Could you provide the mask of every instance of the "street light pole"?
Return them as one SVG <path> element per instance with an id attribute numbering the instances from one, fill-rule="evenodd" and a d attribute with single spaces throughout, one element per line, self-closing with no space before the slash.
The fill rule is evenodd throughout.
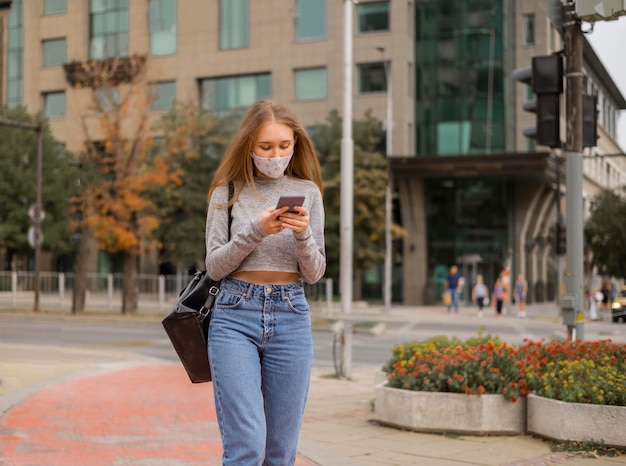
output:
<path id="1" fill-rule="evenodd" d="M 352 131 L 352 90 L 353 46 L 352 42 L 353 0 L 344 0 L 344 71 L 343 94 L 343 113 L 341 146 L 340 221 L 340 274 L 341 308 L 342 314 L 346 315 L 351 313 L 353 277 L 353 210 L 354 158 L 353 151 L 354 147 Z M 350 378 L 351 374 L 352 327 L 347 318 L 344 322 L 344 341 L 342 347 L 342 360 L 343 376 Z"/>
<path id="2" fill-rule="evenodd" d="M 391 231 L 392 217 L 391 171 L 388 167 L 388 180 L 385 192 L 385 249 L 384 272 L 384 288 L 383 292 L 384 306 L 386 310 L 390 310 L 392 298 L 392 236 Z M 384 60 L 385 46 L 377 46 L 376 49 L 383 55 L 386 87 L 386 154 L 388 161 L 392 153 L 393 113 L 393 97 L 390 64 L 389 60 Z"/>

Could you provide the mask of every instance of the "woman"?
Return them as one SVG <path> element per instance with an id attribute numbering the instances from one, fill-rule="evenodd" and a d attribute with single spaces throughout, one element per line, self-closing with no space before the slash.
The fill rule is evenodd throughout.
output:
<path id="1" fill-rule="evenodd" d="M 522 318 L 526 318 L 526 298 L 527 294 L 528 286 L 527 282 L 523 273 L 519 273 L 518 278 L 515 285 L 515 299 L 519 306 L 518 317 Z"/>
<path id="2" fill-rule="evenodd" d="M 476 279 L 476 283 L 472 290 L 472 299 L 478 306 L 478 317 L 483 317 L 483 308 L 485 304 L 485 298 L 487 298 L 488 290 L 486 286 L 483 282 L 483 276 L 479 274 Z"/>
<path id="3" fill-rule="evenodd" d="M 298 437 L 308 391 L 313 354 L 310 316 L 302 282 L 314 283 L 324 276 L 326 265 L 324 242 L 324 214 L 320 166 L 311 141 L 294 114 L 284 106 L 271 101 L 259 101 L 248 110 L 217 171 L 209 192 L 209 204 L 206 227 L 206 265 L 208 273 L 213 279 L 222 279 L 209 327 L 209 357 L 212 369 L 216 410 L 222 439 L 224 465 L 282 465 L 295 463 Z M 275 208 L 281 195 L 305 195 L 303 206 L 294 206 L 295 213 L 288 213 L 289 206 Z M 232 203 L 231 235 L 228 239 L 228 203 Z M 235 184 L 234 197 L 228 201 L 228 182 Z"/>
<path id="4" fill-rule="evenodd" d="M 496 314 L 498 318 L 502 317 L 502 309 L 505 293 L 505 288 L 500 274 L 496 280 L 493 290 L 493 296 L 492 300 L 495 304 Z"/>

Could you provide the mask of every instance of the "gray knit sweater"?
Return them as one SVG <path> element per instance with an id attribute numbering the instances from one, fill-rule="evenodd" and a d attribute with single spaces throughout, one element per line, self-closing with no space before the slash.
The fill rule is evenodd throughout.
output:
<path id="1" fill-rule="evenodd" d="M 245 186 L 232 209 L 231 238 L 228 242 L 228 209 L 216 207 L 227 203 L 228 197 L 228 189 L 226 185 L 217 187 L 213 192 L 208 209 L 206 227 L 206 266 L 209 276 L 216 281 L 238 271 L 275 271 L 300 273 L 301 279 L 308 283 L 315 283 L 325 274 L 326 262 L 324 239 L 324 211 L 321 193 L 316 184 L 310 181 L 284 176 L 277 179 L 254 178 L 258 194 Z M 277 234 L 267 234 L 258 221 L 259 212 L 271 206 L 275 206 L 280 195 L 305 195 L 304 207 L 309 211 L 309 226 L 304 232 L 295 233 L 288 228 Z"/>

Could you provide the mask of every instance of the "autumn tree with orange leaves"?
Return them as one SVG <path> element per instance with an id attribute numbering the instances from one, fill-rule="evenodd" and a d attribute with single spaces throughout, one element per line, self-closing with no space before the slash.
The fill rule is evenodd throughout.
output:
<path id="1" fill-rule="evenodd" d="M 156 154 L 152 150 L 149 115 L 153 88 L 144 80 L 145 61 L 140 57 L 108 59 L 73 65 L 74 86 L 88 88 L 91 95 L 91 106 L 83 115 L 81 121 L 85 140 L 84 149 L 79 156 L 82 169 L 89 174 L 89 182 L 81 184 L 80 194 L 73 202 L 77 220 L 74 226 L 83 236 L 76 266 L 73 312 L 84 310 L 84 295 L 86 287 L 86 261 L 88 253 L 85 235 L 93 237 L 100 249 L 110 253 L 123 255 L 122 313 L 132 313 L 138 309 L 138 258 L 151 248 L 158 246 L 153 234 L 159 224 L 159 212 L 147 193 L 157 187 L 180 183 L 177 171 L 171 169 L 171 161 L 165 153 Z"/>

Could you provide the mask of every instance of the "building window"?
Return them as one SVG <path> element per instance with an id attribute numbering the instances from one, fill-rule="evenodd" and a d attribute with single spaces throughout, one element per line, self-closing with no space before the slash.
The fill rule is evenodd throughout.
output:
<path id="1" fill-rule="evenodd" d="M 359 90 L 359 94 L 366 94 L 371 93 L 386 92 L 387 88 L 385 69 L 384 63 L 374 63 L 359 65 L 358 68 Z"/>
<path id="2" fill-rule="evenodd" d="M 154 97 L 152 101 L 151 108 L 154 111 L 171 110 L 176 99 L 176 85 L 175 81 L 164 81 L 162 82 L 158 82 L 154 84 Z"/>
<path id="3" fill-rule="evenodd" d="M 66 13 L 67 9 L 67 0 L 44 0 L 44 15 L 52 15 L 57 14 Z"/>
<path id="4" fill-rule="evenodd" d="M 268 72 L 264 74 L 204 79 L 200 81 L 200 87 L 202 107 L 207 110 L 218 113 L 226 113 L 238 107 L 246 107 L 251 105 L 258 100 L 271 97 L 271 76 Z"/>
<path id="5" fill-rule="evenodd" d="M 535 45 L 535 14 L 527 14 L 523 16 L 524 26 L 524 45 Z"/>
<path id="6" fill-rule="evenodd" d="M 23 104 L 23 17 L 22 12 L 23 4 L 21 0 L 14 1 L 8 16 L 7 73 L 7 105 L 11 107 Z"/>
<path id="7" fill-rule="evenodd" d="M 42 44 L 43 48 L 43 66 L 46 67 L 58 66 L 63 64 L 66 60 L 66 38 L 60 39 L 44 40 Z"/>
<path id="8" fill-rule="evenodd" d="M 176 16 L 177 4 L 177 0 L 151 0 L 149 8 L 150 46 L 151 54 L 156 56 L 176 54 L 177 40 L 177 21 Z"/>
<path id="9" fill-rule="evenodd" d="M 314 68 L 310 69 L 295 70 L 295 95 L 297 100 L 302 100 L 323 99 L 327 97 L 327 72 L 326 68 Z"/>
<path id="10" fill-rule="evenodd" d="M 91 59 L 100 59 L 118 56 L 128 56 L 128 32 L 129 28 L 128 7 L 128 0 L 90 0 L 90 42 L 89 55 Z"/>
<path id="11" fill-rule="evenodd" d="M 357 5 L 358 17 L 359 32 L 363 33 L 375 31 L 389 31 L 389 16 L 390 2 L 386 1 L 384 2 L 373 2 L 361 3 Z"/>
<path id="12" fill-rule="evenodd" d="M 301 41 L 306 40 L 325 39 L 327 32 L 326 27 L 326 0 L 296 0 L 296 40 Z"/>
<path id="13" fill-rule="evenodd" d="M 65 92 L 61 91 L 59 92 L 52 92 L 44 94 L 44 106 L 43 111 L 45 116 L 50 119 L 59 118 L 63 118 L 65 115 L 66 104 L 65 103 Z"/>
<path id="14" fill-rule="evenodd" d="M 249 9 L 248 0 L 220 0 L 220 35 L 219 39 L 220 45 L 220 49 L 234 49 L 247 47 L 249 42 L 248 27 L 248 19 Z"/>

